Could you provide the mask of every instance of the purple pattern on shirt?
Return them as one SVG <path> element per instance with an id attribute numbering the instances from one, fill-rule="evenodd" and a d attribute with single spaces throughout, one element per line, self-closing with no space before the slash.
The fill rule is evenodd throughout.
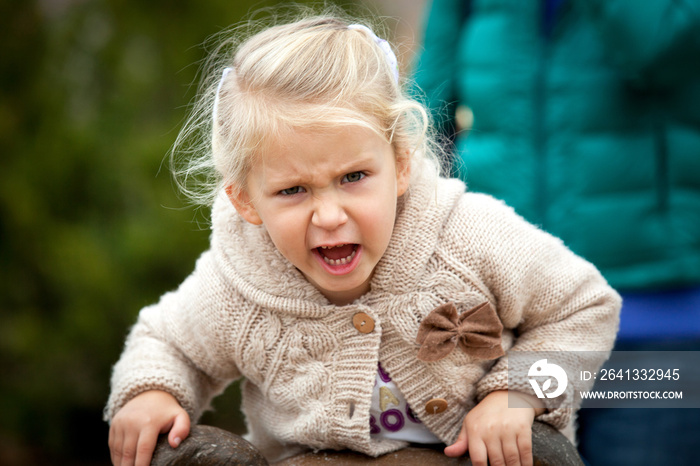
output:
<path id="1" fill-rule="evenodd" d="M 405 418 L 416 424 L 422 423 L 418 417 L 416 417 L 409 405 L 406 402 L 405 411 L 405 415 L 398 409 L 393 408 L 385 411 L 380 415 L 379 424 L 374 415 L 370 415 L 370 434 L 379 434 L 382 429 L 391 432 L 396 432 L 402 429 L 405 424 Z M 380 379 L 385 383 L 391 382 L 392 380 L 388 373 L 382 368 L 381 364 L 378 364 L 378 374 Z"/>
<path id="2" fill-rule="evenodd" d="M 385 372 L 381 365 L 382 364 L 378 364 L 378 372 L 380 377 L 382 381 L 386 383 L 391 382 L 392 379 L 390 377 L 387 372 Z"/>

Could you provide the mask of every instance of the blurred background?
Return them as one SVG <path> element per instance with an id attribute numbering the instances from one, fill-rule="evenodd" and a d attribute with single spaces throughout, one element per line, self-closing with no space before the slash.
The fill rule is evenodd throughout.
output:
<path id="1" fill-rule="evenodd" d="M 276 5 L 274 1 L 224 0 L 195 1 L 75 0 L 1 0 L 0 5 L 0 313 L 0 465 L 53 464 L 108 465 L 107 424 L 102 421 L 102 410 L 108 395 L 110 371 L 119 356 L 126 335 L 140 308 L 157 300 L 162 293 L 176 287 L 192 270 L 196 257 L 209 246 L 206 213 L 198 212 L 177 196 L 170 176 L 167 157 L 196 89 L 197 63 L 205 57 L 201 42 L 258 8 Z M 370 10 L 388 17 L 387 24 L 394 32 L 404 66 L 411 60 L 424 0 L 360 0 L 342 2 L 343 8 Z M 207 414 L 202 421 L 242 433 L 237 384 L 216 400 L 214 413 Z"/>

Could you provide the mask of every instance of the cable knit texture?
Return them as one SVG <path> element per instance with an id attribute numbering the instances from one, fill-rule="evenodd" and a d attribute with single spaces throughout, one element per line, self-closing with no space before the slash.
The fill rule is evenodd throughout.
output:
<path id="1" fill-rule="evenodd" d="M 211 248 L 199 258 L 195 270 L 176 291 L 164 295 L 158 304 L 143 309 L 126 342 L 125 349 L 113 372 L 112 390 L 105 413 L 107 421 L 130 399 L 145 390 L 160 389 L 173 394 L 196 422 L 211 400 L 236 378 L 244 377 L 242 407 L 249 431 L 247 438 L 273 461 L 307 449 L 351 449 L 375 456 L 406 446 L 404 442 L 370 438 L 369 410 L 378 361 L 383 366 L 422 422 L 446 444 L 455 441 L 466 413 L 490 392 L 509 388 L 507 369 L 509 351 L 610 351 L 616 334 L 620 300 L 594 267 L 572 253 L 558 240 L 523 220 L 504 204 L 486 195 L 466 193 L 461 181 L 431 178 L 425 170 L 399 202 L 397 220 L 388 250 L 375 269 L 370 291 L 350 305 L 332 306 L 275 248 L 263 227 L 245 223 L 223 195 L 214 205 Z M 460 314 L 488 301 L 504 325 L 501 343 L 507 355 L 497 360 L 483 360 L 459 349 L 434 362 L 419 361 L 416 337 L 420 323 L 434 308 L 452 301 Z M 539 418 L 572 435 L 573 409 L 554 409 Z M 352 324 L 354 314 L 364 312 L 376 322 L 372 333 L 360 333 Z M 446 411 L 428 415 L 424 405 L 434 397 L 448 401 Z M 603 361 L 581 361 L 581 369 L 595 371 Z M 510 389 L 529 388 L 528 380 L 510 380 Z"/>

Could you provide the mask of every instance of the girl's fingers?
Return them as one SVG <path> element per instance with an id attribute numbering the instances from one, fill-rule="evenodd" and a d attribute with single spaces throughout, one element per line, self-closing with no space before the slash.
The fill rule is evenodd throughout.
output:
<path id="1" fill-rule="evenodd" d="M 156 429 L 143 429 L 138 438 L 136 448 L 136 454 L 134 464 L 136 466 L 149 466 L 151 462 L 152 457 L 157 441 L 159 433 Z"/>
<path id="2" fill-rule="evenodd" d="M 533 466 L 532 433 L 531 435 L 531 430 L 527 430 L 518 435 L 517 440 L 518 450 L 519 448 L 520 459 L 522 466 Z"/>
<path id="3" fill-rule="evenodd" d="M 515 432 L 511 433 L 513 434 L 508 435 L 502 439 L 502 451 L 504 462 L 507 466 L 520 466 L 525 464 L 521 462 L 523 459 L 517 442 L 517 438 Z"/>
<path id="4" fill-rule="evenodd" d="M 138 441 L 138 432 L 134 434 L 130 431 L 126 431 L 123 437 L 123 441 L 121 445 L 121 448 L 116 450 L 116 455 L 120 461 L 119 466 L 134 466 L 136 457 Z"/>
<path id="5" fill-rule="evenodd" d="M 189 415 L 185 412 L 183 412 L 177 416 L 174 421 L 168 437 L 171 448 L 177 448 L 182 441 L 189 435 L 190 427 L 190 422 Z"/>
<path id="6" fill-rule="evenodd" d="M 466 438 L 462 439 L 458 438 L 453 445 L 447 446 L 444 450 L 445 455 L 449 457 L 459 457 L 464 456 L 468 449 L 468 444 Z"/>
<path id="7" fill-rule="evenodd" d="M 483 441 L 479 440 L 480 441 L 469 441 L 469 457 L 473 465 L 474 466 L 487 466 L 489 457 L 488 458 L 487 448 Z"/>
<path id="8" fill-rule="evenodd" d="M 444 450 L 444 455 L 451 457 L 459 457 L 464 455 L 467 451 L 468 446 L 467 437 L 466 427 L 464 421 L 462 427 L 459 433 L 458 437 L 455 442 L 451 445 L 447 446 Z"/>
<path id="9" fill-rule="evenodd" d="M 484 462 L 483 465 L 486 466 L 487 464 L 491 466 L 504 466 L 506 465 L 504 457 L 503 446 L 500 439 L 496 438 L 497 439 L 491 439 L 489 443 L 485 444 L 487 452 L 488 462 Z"/>
<path id="10" fill-rule="evenodd" d="M 117 458 L 116 453 L 117 449 L 121 449 L 122 440 L 120 436 L 119 438 L 114 423 L 110 427 L 108 443 L 110 451 L 110 457 L 111 461 L 114 466 L 119 466 L 120 462 Z"/>

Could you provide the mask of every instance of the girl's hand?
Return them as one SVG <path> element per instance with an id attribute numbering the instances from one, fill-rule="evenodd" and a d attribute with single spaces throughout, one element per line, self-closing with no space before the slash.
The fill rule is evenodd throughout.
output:
<path id="1" fill-rule="evenodd" d="M 509 392 L 504 390 L 490 393 L 466 415 L 459 435 L 455 443 L 445 448 L 446 456 L 455 457 L 464 455 L 467 451 L 474 466 L 503 466 L 533 466 L 532 449 L 532 426 L 535 416 L 545 411 L 537 398 L 515 392 L 510 392 L 511 404 L 509 409 Z M 517 402 L 518 407 L 514 407 Z"/>
<path id="2" fill-rule="evenodd" d="M 189 433 L 190 427 L 190 420 L 188 415 L 173 396 L 163 391 L 154 390 L 144 392 L 133 398 L 120 409 L 114 417 L 111 424 L 109 436 L 109 444 L 112 463 L 116 466 L 149 466 L 157 441 L 158 435 L 169 431 L 168 439 L 171 447 L 176 448 Z"/>

